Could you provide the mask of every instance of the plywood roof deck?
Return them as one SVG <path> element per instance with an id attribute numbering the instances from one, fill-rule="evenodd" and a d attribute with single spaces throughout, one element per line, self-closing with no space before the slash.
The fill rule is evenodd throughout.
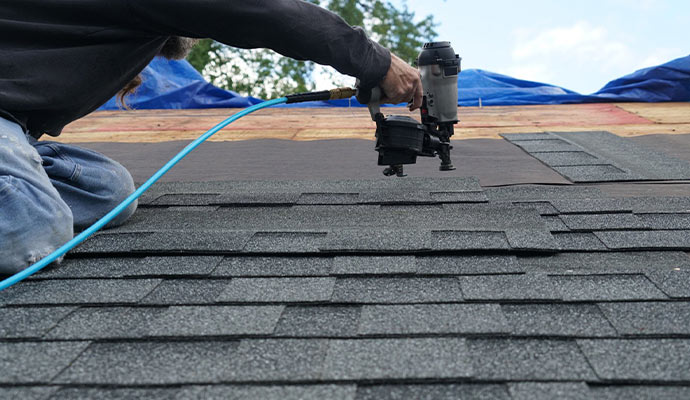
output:
<path id="1" fill-rule="evenodd" d="M 499 133 L 541 132 L 550 131 L 581 131 L 604 130 L 623 136 L 636 136 L 650 134 L 677 134 L 690 133 L 690 103 L 608 103 L 598 104 L 479 107 L 460 107 L 459 112 L 461 121 L 456 130 L 455 140 L 477 138 L 500 138 Z M 234 114 L 239 109 L 205 109 L 201 110 L 145 110 L 96 112 L 67 126 L 58 141 L 76 143 L 95 142 L 150 143 L 180 140 L 192 140 L 228 116 Z M 237 121 L 209 139 L 213 141 L 231 141 L 261 139 L 280 139 L 301 141 L 335 139 L 373 139 L 374 124 L 365 108 L 274 108 L 261 111 Z M 405 108 L 388 108 L 383 111 L 387 114 L 409 114 Z"/>

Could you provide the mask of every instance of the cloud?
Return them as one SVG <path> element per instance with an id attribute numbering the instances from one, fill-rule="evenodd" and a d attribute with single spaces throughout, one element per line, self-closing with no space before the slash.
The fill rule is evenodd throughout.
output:
<path id="1" fill-rule="evenodd" d="M 635 55 L 632 47 L 620 38 L 614 37 L 606 28 L 593 25 L 587 21 L 580 21 L 569 26 L 555 27 L 540 31 L 521 29 L 514 32 L 515 43 L 511 53 L 512 64 L 506 71 L 519 78 L 553 83 L 584 92 L 597 90 L 606 79 L 631 72 L 641 62 Z M 560 77 L 561 82 L 552 82 L 553 77 Z"/>

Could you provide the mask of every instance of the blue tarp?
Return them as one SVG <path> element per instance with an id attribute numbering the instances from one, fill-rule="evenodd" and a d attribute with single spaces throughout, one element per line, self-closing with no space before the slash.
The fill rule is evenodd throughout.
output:
<path id="1" fill-rule="evenodd" d="M 588 103 L 597 102 L 641 102 L 690 101 L 690 55 L 662 65 L 643 69 L 610 82 L 597 92 L 590 95 L 583 95 L 554 85 L 517 79 L 504 75 L 478 69 L 465 70 L 460 74 L 458 83 L 459 106 L 477 106 L 480 101 L 484 106 Z M 156 57 L 142 73 L 144 82 L 135 95 L 128 97 L 127 102 L 134 109 L 171 109 L 245 107 L 258 103 L 260 99 L 241 96 L 234 92 L 217 88 L 209 83 L 186 61 L 171 61 Z M 355 99 L 326 102 L 314 102 L 293 105 L 299 107 L 336 107 L 361 106 Z M 119 108 L 114 98 L 99 109 L 110 110 Z"/>

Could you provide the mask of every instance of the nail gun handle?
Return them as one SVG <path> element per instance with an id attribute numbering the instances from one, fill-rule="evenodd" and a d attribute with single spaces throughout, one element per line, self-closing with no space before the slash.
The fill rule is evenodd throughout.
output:
<path id="1" fill-rule="evenodd" d="M 382 90 L 377 86 L 373 88 L 369 89 L 365 88 L 361 88 L 358 80 L 357 85 L 357 91 L 356 98 L 360 104 L 366 104 L 368 107 L 373 121 L 376 121 L 376 115 L 380 113 L 380 109 L 382 94 Z"/>

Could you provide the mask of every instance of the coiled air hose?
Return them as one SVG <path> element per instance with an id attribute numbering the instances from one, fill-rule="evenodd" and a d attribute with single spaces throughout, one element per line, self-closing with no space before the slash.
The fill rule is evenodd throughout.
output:
<path id="1" fill-rule="evenodd" d="M 169 161 L 134 192 L 108 213 L 88 228 L 47 256 L 25 269 L 7 278 L 0 282 L 0 291 L 5 289 L 21 281 L 39 271 L 59 258 L 94 234 L 118 215 L 136 200 L 174 166 L 203 142 L 231 123 L 247 115 L 259 110 L 283 103 L 287 104 L 311 101 L 318 101 L 342 99 L 349 98 L 355 95 L 355 90 L 351 88 L 340 88 L 327 91 L 312 92 L 295 94 L 257 104 L 243 110 L 226 119 L 212 128 L 188 145 Z"/>

